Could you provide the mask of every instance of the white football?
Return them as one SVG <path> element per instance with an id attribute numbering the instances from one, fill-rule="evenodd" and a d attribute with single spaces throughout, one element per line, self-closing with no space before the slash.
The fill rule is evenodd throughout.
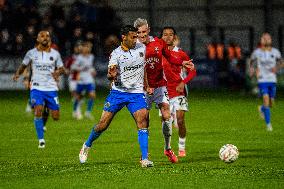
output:
<path id="1" fill-rule="evenodd" d="M 219 152 L 219 155 L 220 159 L 226 163 L 231 163 L 237 160 L 238 156 L 239 156 L 239 152 L 237 147 L 232 144 L 227 144 L 223 146 L 222 146 Z"/>

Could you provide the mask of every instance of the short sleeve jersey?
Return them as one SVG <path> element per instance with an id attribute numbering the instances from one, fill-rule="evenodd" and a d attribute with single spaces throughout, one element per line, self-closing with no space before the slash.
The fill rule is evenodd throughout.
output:
<path id="1" fill-rule="evenodd" d="M 116 65 L 118 69 L 118 75 L 115 81 L 113 82 L 112 87 L 113 90 L 117 90 L 122 92 L 137 93 L 143 93 L 144 81 L 144 77 L 145 55 L 145 45 L 140 43 L 136 43 L 136 45 L 134 49 L 130 49 L 126 51 L 123 50 L 121 46 L 117 48 L 111 53 L 109 63 L 109 67 Z"/>
<path id="2" fill-rule="evenodd" d="M 55 70 L 57 68 L 63 67 L 63 63 L 60 55 L 59 52 L 54 49 L 52 49 L 48 52 L 44 51 L 38 51 L 37 48 L 33 48 L 27 52 L 23 60 L 22 64 L 27 65 L 31 64 L 32 71 L 31 84 L 31 90 L 35 89 L 43 91 L 57 91 L 58 87 L 56 82 L 52 75 L 52 74 Z"/>
<path id="3" fill-rule="evenodd" d="M 256 61 L 257 67 L 259 70 L 259 74 L 258 81 L 259 83 L 270 82 L 276 83 L 277 81 L 276 75 L 272 70 L 276 65 L 278 60 L 281 58 L 281 55 L 278 49 L 274 48 L 273 48 L 269 51 L 265 51 L 260 48 L 258 48 L 252 53 L 251 58 L 254 61 Z"/>
<path id="4" fill-rule="evenodd" d="M 94 69 L 93 65 L 94 61 L 94 57 L 91 53 L 90 55 L 85 55 L 87 56 L 82 55 L 78 55 L 76 58 L 74 63 L 71 68 L 73 68 L 77 70 L 78 72 L 78 83 L 81 84 L 89 84 L 94 82 L 93 73 Z"/>

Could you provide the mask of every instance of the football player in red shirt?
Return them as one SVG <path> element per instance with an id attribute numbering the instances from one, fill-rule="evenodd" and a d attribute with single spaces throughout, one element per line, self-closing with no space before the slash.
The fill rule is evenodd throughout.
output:
<path id="1" fill-rule="evenodd" d="M 174 120 L 175 125 L 177 125 L 179 129 L 179 144 L 178 142 L 179 150 L 179 157 L 186 157 L 185 145 L 186 137 L 185 116 L 185 112 L 188 111 L 188 104 L 185 89 L 185 85 L 192 79 L 196 76 L 196 71 L 194 68 L 193 70 L 185 69 L 188 74 L 184 79 L 183 74 L 183 68 L 180 66 L 174 64 L 170 64 L 166 59 L 163 59 L 163 63 L 165 75 L 167 80 L 167 87 L 170 100 L 171 120 L 171 124 Z M 174 43 L 177 38 L 175 29 L 172 27 L 164 27 L 161 33 L 162 38 L 167 44 L 169 49 L 176 57 L 180 57 L 183 60 L 190 60 L 189 56 L 183 51 L 174 44 Z"/>
<path id="2" fill-rule="evenodd" d="M 173 56 L 167 45 L 163 40 L 156 37 L 149 36 L 150 28 L 148 25 L 147 20 L 139 18 L 134 22 L 134 27 L 138 28 L 138 41 L 146 45 L 145 83 L 146 93 L 147 91 L 146 98 L 148 108 L 148 116 L 153 102 L 158 106 L 161 112 L 162 116 L 162 129 L 165 141 L 165 146 L 164 153 L 172 163 L 178 162 L 178 158 L 171 149 L 170 143 L 172 132 L 172 128 L 170 122 L 170 110 L 168 94 L 166 86 L 167 86 L 167 82 L 165 79 L 164 72 L 162 64 L 162 58 L 165 57 L 171 64 L 175 64 L 181 66 L 185 66 L 193 69 L 194 67 L 193 63 L 190 60 L 184 61 L 178 57 Z M 148 117 L 148 127 L 149 125 L 149 115 Z"/>

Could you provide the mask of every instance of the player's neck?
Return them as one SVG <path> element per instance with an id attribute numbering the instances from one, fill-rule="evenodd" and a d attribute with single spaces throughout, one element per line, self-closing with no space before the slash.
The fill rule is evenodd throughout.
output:
<path id="1" fill-rule="evenodd" d="M 270 46 L 262 46 L 261 50 L 262 49 L 264 51 L 271 51 L 272 47 Z"/>
<path id="2" fill-rule="evenodd" d="M 122 42 L 121 45 L 122 50 L 126 52 L 127 50 L 128 52 L 130 48 L 125 44 Z"/>
<path id="3" fill-rule="evenodd" d="M 171 50 L 173 50 L 175 46 L 173 45 L 168 45 L 168 49 Z"/>
<path id="4" fill-rule="evenodd" d="M 50 52 L 51 48 L 50 46 L 45 47 L 41 45 L 39 45 L 36 47 L 38 51 L 43 51 Z"/>

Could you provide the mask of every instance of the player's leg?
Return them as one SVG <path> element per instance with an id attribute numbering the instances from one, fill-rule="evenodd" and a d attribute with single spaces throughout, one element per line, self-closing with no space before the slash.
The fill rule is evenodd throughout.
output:
<path id="1" fill-rule="evenodd" d="M 87 86 L 88 99 L 87 106 L 87 111 L 85 112 L 85 116 L 90 119 L 93 119 L 93 117 L 91 113 L 93 109 L 94 104 L 95 92 L 93 84 L 91 84 Z"/>
<path id="2" fill-rule="evenodd" d="M 172 130 L 172 126 L 170 118 L 171 118 L 170 112 L 170 108 L 168 95 L 166 87 L 162 87 L 155 89 L 154 94 L 155 95 L 157 95 L 155 101 L 159 108 L 161 112 L 162 118 L 162 130 L 165 142 L 164 153 L 172 163 L 174 163 L 178 162 L 178 159 L 174 153 L 171 148 L 171 140 Z"/>
<path id="3" fill-rule="evenodd" d="M 88 152 L 92 145 L 95 140 L 99 138 L 99 137 L 102 133 L 104 131 L 108 128 L 115 114 L 123 108 L 124 104 L 119 97 L 118 99 L 117 97 L 119 92 L 117 92 L 111 91 L 111 92 L 108 96 L 105 102 L 104 109 L 101 116 L 99 123 L 93 127 L 89 136 L 86 142 L 84 142 L 79 154 L 79 159 L 81 163 L 85 163 L 87 161 L 88 153 Z"/>
<path id="4" fill-rule="evenodd" d="M 179 149 L 179 156 L 181 157 L 185 157 L 186 155 L 185 147 L 186 139 L 186 134 L 185 117 L 185 111 L 181 110 L 177 110 L 176 113 L 177 123 L 179 130 L 178 129 L 179 139 L 178 145 Z"/>
<path id="5" fill-rule="evenodd" d="M 80 109 L 80 102 L 82 98 L 82 94 L 81 96 L 83 89 L 84 91 L 84 85 L 80 84 L 77 84 L 75 96 L 75 99 L 73 105 L 73 117 L 79 120 L 80 119 L 82 119 L 82 115 Z"/>
<path id="6" fill-rule="evenodd" d="M 181 157 L 185 157 L 186 155 L 185 145 L 186 139 L 186 133 L 185 116 L 185 112 L 189 111 L 188 110 L 188 102 L 186 97 L 184 96 L 180 96 L 176 97 L 175 96 L 172 100 L 171 98 L 171 105 L 172 105 L 176 115 L 176 121 L 179 129 L 178 134 L 179 132 L 179 144 L 178 142 L 179 150 L 179 156 Z"/>
<path id="7" fill-rule="evenodd" d="M 115 114 L 116 113 L 105 111 L 103 111 L 99 123 L 93 127 L 88 138 L 83 145 L 80 151 L 79 155 L 79 159 L 81 163 L 85 163 L 86 162 L 88 157 L 88 153 L 94 141 L 99 138 L 99 137 L 109 126 Z"/>
<path id="8" fill-rule="evenodd" d="M 35 90 L 31 90 L 30 95 L 31 99 L 31 103 L 34 110 L 34 123 L 37 135 L 37 137 L 39 141 L 39 148 L 44 148 L 45 146 L 44 134 L 44 130 L 43 129 L 44 125 L 42 117 L 43 106 L 44 102 L 42 91 Z"/>
<path id="9" fill-rule="evenodd" d="M 137 126 L 138 132 L 138 140 L 141 152 L 141 166 L 144 167 L 151 167 L 153 166 L 153 162 L 148 160 L 148 140 L 149 136 L 148 127 L 147 116 L 148 118 L 148 110 L 146 109 L 147 105 L 146 100 L 145 102 L 144 94 L 131 94 L 131 98 L 130 98 L 126 96 L 126 97 L 128 101 L 127 107 L 130 112 L 133 116 L 135 120 Z"/>
<path id="10" fill-rule="evenodd" d="M 272 129 L 271 123 L 270 120 L 271 114 L 269 105 L 270 101 L 269 92 L 269 85 L 268 87 L 267 83 L 262 83 L 260 84 L 259 85 L 259 89 L 263 99 L 263 105 L 261 107 L 261 112 L 263 113 L 266 125 L 268 131 L 271 131 Z"/>
<path id="11" fill-rule="evenodd" d="M 49 115 L 49 110 L 47 106 L 45 105 L 44 104 L 43 111 L 42 115 L 44 128 L 43 127 L 44 131 L 46 131 L 46 125 Z"/>

